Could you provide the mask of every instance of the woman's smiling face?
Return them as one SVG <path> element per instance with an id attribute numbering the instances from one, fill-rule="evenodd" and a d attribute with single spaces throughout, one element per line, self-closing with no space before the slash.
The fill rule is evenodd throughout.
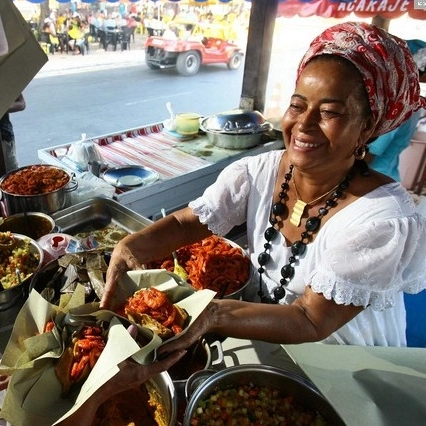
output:
<path id="1" fill-rule="evenodd" d="M 305 169 L 320 167 L 333 168 L 350 167 L 354 160 L 354 152 L 357 147 L 367 141 L 372 131 L 371 126 L 372 119 L 366 112 L 367 99 L 361 76 L 357 71 L 341 60 L 321 57 L 309 62 L 301 74 L 289 106 L 282 119 L 282 127 L 284 139 L 291 163 Z"/>

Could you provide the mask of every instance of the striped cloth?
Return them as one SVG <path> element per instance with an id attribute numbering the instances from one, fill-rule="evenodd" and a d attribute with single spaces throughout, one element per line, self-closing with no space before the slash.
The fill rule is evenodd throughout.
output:
<path id="1" fill-rule="evenodd" d="M 213 164 L 210 161 L 187 153 L 177 147 L 179 141 L 168 133 L 162 132 L 162 124 L 159 124 L 100 137 L 91 139 L 92 142 L 96 144 L 97 148 L 105 163 L 110 167 L 116 167 L 130 165 L 136 165 L 145 167 L 156 171 L 159 175 L 161 180 L 168 180 Z M 48 152 L 49 155 L 69 166 L 69 163 L 65 161 L 71 145 L 68 146 L 53 149 Z"/>

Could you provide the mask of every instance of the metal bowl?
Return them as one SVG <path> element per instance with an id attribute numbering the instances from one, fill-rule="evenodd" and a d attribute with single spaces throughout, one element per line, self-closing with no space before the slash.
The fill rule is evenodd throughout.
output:
<path id="1" fill-rule="evenodd" d="M 146 398 L 144 390 L 148 391 L 149 397 L 149 410 L 156 420 L 154 423 L 169 426 L 176 426 L 177 406 L 177 401 L 173 383 L 167 372 L 162 372 L 142 384 L 140 389 L 135 388 L 116 395 L 106 401 L 100 411 L 98 411 L 94 424 L 142 424 L 140 413 L 148 411 Z M 112 406 L 114 408 L 111 412 L 107 409 Z M 135 422 L 127 423 L 130 419 L 135 420 Z M 153 423 L 148 421 L 149 425 Z M 127 419 L 126 423 L 123 419 Z"/>
<path id="2" fill-rule="evenodd" d="M 160 395 L 160 401 L 159 401 L 162 405 L 165 420 L 168 426 L 176 426 L 177 408 L 177 398 L 174 385 L 172 380 L 170 376 L 167 372 L 162 372 L 149 380 L 146 384 L 147 388 L 156 394 Z"/>
<path id="3" fill-rule="evenodd" d="M 15 247 L 23 246 L 25 241 L 29 239 L 30 245 L 30 251 L 36 255 L 39 259 L 38 265 L 30 277 L 23 279 L 21 283 L 0 291 L 0 318 L 1 328 L 4 326 L 8 326 L 12 325 L 20 308 L 28 296 L 30 284 L 35 274 L 41 267 L 44 261 L 44 253 L 41 247 L 32 239 L 24 235 L 18 234 L 12 234 L 15 240 Z"/>
<path id="4" fill-rule="evenodd" d="M 55 227 L 55 222 L 49 215 L 39 212 L 29 212 L 27 213 L 19 213 L 6 217 L 0 225 L 0 232 L 4 232 L 9 231 L 13 233 L 19 233 L 27 236 L 35 240 L 36 240 L 52 232 Z"/>
<path id="5" fill-rule="evenodd" d="M 244 292 L 252 281 L 254 271 L 251 264 L 249 256 L 243 248 L 235 242 L 224 237 L 220 237 L 220 239 L 232 246 L 241 250 L 242 254 L 248 261 L 248 278 L 245 282 L 241 282 L 239 286 L 233 285 L 234 283 L 230 282 L 231 286 L 229 285 L 222 289 L 216 285 L 213 288 L 208 285 L 209 283 L 203 282 L 204 288 L 216 291 L 216 298 L 241 300 Z M 210 268 L 211 262 L 215 263 L 216 254 L 220 256 L 220 253 L 216 253 L 208 258 L 201 258 L 194 252 L 187 248 L 193 245 L 191 244 L 181 248 L 176 251 L 179 263 L 185 270 L 187 258 L 190 257 L 198 263 L 206 262 L 205 263 L 203 268 L 204 272 Z M 172 273 L 174 266 L 172 257 L 171 255 L 160 261 L 151 262 L 145 266 L 149 269 L 158 269 L 162 268 L 163 262 L 167 261 L 166 268 Z M 226 269 L 224 269 L 222 273 L 218 275 L 215 275 L 216 284 L 225 282 L 226 279 L 229 283 L 229 275 L 226 274 Z M 181 250 L 183 254 L 181 257 Z"/>
<path id="6" fill-rule="evenodd" d="M 236 109 L 209 116 L 201 120 L 200 127 L 203 131 L 207 132 L 231 134 L 235 135 L 262 133 L 272 129 L 272 124 L 266 121 L 262 114 L 258 111 L 241 109 Z"/>
<path id="7" fill-rule="evenodd" d="M 254 364 L 246 364 L 227 368 L 218 372 L 206 370 L 196 373 L 187 381 L 186 393 L 189 400 L 183 422 L 183 426 L 190 426 L 193 414 L 197 408 L 199 402 L 207 398 L 219 389 L 226 389 L 232 387 L 250 384 L 257 386 L 264 386 L 278 390 L 283 395 L 289 395 L 293 396 L 295 403 L 308 410 L 312 410 L 318 412 L 324 419 L 329 424 L 336 426 L 343 426 L 344 422 L 331 405 L 313 384 L 307 379 L 293 372 L 271 366 Z M 202 374 L 209 377 L 203 381 Z"/>

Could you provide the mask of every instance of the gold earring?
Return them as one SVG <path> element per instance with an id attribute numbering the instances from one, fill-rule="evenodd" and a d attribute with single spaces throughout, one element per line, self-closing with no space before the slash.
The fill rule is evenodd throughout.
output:
<path id="1" fill-rule="evenodd" d="M 356 148 L 354 155 L 355 159 L 359 160 L 363 160 L 365 157 L 367 152 L 367 148 L 366 148 L 365 144 L 363 144 Z"/>

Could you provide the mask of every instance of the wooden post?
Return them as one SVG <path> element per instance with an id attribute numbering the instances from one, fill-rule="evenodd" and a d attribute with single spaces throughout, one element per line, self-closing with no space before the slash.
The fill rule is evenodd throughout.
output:
<path id="1" fill-rule="evenodd" d="M 377 15 L 372 18 L 372 24 L 378 27 L 382 28 L 387 31 L 389 31 L 390 19 L 384 18 L 379 15 Z"/>
<path id="2" fill-rule="evenodd" d="M 274 28 L 278 4 L 278 0 L 252 0 L 248 37 L 242 92 L 240 100 L 240 108 L 254 110 L 264 112 L 266 91 L 271 54 Z"/>

